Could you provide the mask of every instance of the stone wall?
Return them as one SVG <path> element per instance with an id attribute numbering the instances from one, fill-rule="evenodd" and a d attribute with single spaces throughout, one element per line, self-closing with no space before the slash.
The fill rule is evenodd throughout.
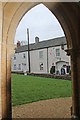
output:
<path id="1" fill-rule="evenodd" d="M 42 74 L 32 73 L 28 73 L 28 75 L 36 76 L 48 78 L 61 79 L 67 80 L 71 80 L 71 76 L 69 75 L 58 75 L 46 74 Z"/>
<path id="2" fill-rule="evenodd" d="M 40 77 L 51 78 L 58 79 L 71 80 L 71 76 L 69 75 L 57 75 L 49 74 L 45 74 L 41 73 L 43 74 L 37 73 L 27 73 L 27 75 L 37 76 Z M 25 73 L 21 72 L 16 71 L 18 72 L 13 72 L 11 73 L 19 74 L 23 74 Z"/>

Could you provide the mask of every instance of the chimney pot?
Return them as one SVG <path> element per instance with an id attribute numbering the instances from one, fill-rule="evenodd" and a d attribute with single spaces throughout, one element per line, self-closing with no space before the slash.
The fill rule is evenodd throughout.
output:
<path id="1" fill-rule="evenodd" d="M 36 44 L 39 43 L 39 37 L 35 37 L 35 42 Z"/>
<path id="2" fill-rule="evenodd" d="M 21 46 L 20 45 L 20 41 L 17 42 L 17 47 Z"/>

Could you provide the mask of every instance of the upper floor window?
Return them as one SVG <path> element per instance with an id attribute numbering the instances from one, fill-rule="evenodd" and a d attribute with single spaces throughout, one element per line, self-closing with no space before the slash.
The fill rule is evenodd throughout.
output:
<path id="1" fill-rule="evenodd" d="M 60 49 L 58 47 L 56 50 L 56 57 L 59 57 L 60 55 Z"/>
<path id="2" fill-rule="evenodd" d="M 43 59 L 43 51 L 39 51 L 39 58 L 42 59 Z"/>
<path id="3" fill-rule="evenodd" d="M 23 55 L 23 58 L 26 58 L 25 52 Z"/>
<path id="4" fill-rule="evenodd" d="M 16 60 L 16 56 L 14 56 L 14 60 Z"/>
<path id="5" fill-rule="evenodd" d="M 21 64 L 19 64 L 18 69 L 21 70 Z"/>
<path id="6" fill-rule="evenodd" d="M 14 70 L 16 70 L 16 64 L 14 64 Z"/>

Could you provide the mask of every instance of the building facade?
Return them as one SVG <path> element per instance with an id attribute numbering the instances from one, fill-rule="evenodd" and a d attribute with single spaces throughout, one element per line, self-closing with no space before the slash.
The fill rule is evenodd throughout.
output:
<path id="1" fill-rule="evenodd" d="M 53 73 L 56 74 L 69 74 L 70 66 L 70 57 L 66 55 L 65 49 L 67 49 L 66 40 L 66 38 L 64 37 L 62 37 L 54 39 L 44 41 L 40 42 L 39 43 L 39 39 L 37 36 L 35 39 L 35 43 L 31 44 L 30 45 L 30 67 L 31 73 L 50 73 L 51 68 L 53 69 Z M 26 72 L 24 71 L 28 72 L 29 71 L 28 56 L 28 45 L 24 45 L 26 46 L 20 46 L 16 48 L 15 53 L 11 60 L 12 61 L 11 70 L 13 72 Z"/>

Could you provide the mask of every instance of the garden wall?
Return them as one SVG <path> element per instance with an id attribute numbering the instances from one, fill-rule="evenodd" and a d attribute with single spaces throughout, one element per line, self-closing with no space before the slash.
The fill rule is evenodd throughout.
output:
<path id="1" fill-rule="evenodd" d="M 69 75 L 56 75 L 50 74 L 38 73 L 27 73 L 27 75 L 37 76 L 41 77 L 50 78 L 58 79 L 71 80 L 71 76 Z M 19 74 L 23 74 L 25 73 L 21 72 L 16 71 L 18 72 L 13 72 L 11 73 Z"/>
<path id="2" fill-rule="evenodd" d="M 41 73 L 43 74 L 37 73 L 28 73 L 28 75 L 36 76 L 49 78 L 59 79 L 70 80 L 71 80 L 71 76 L 69 75 L 57 75 L 49 74 L 45 74 Z"/>

